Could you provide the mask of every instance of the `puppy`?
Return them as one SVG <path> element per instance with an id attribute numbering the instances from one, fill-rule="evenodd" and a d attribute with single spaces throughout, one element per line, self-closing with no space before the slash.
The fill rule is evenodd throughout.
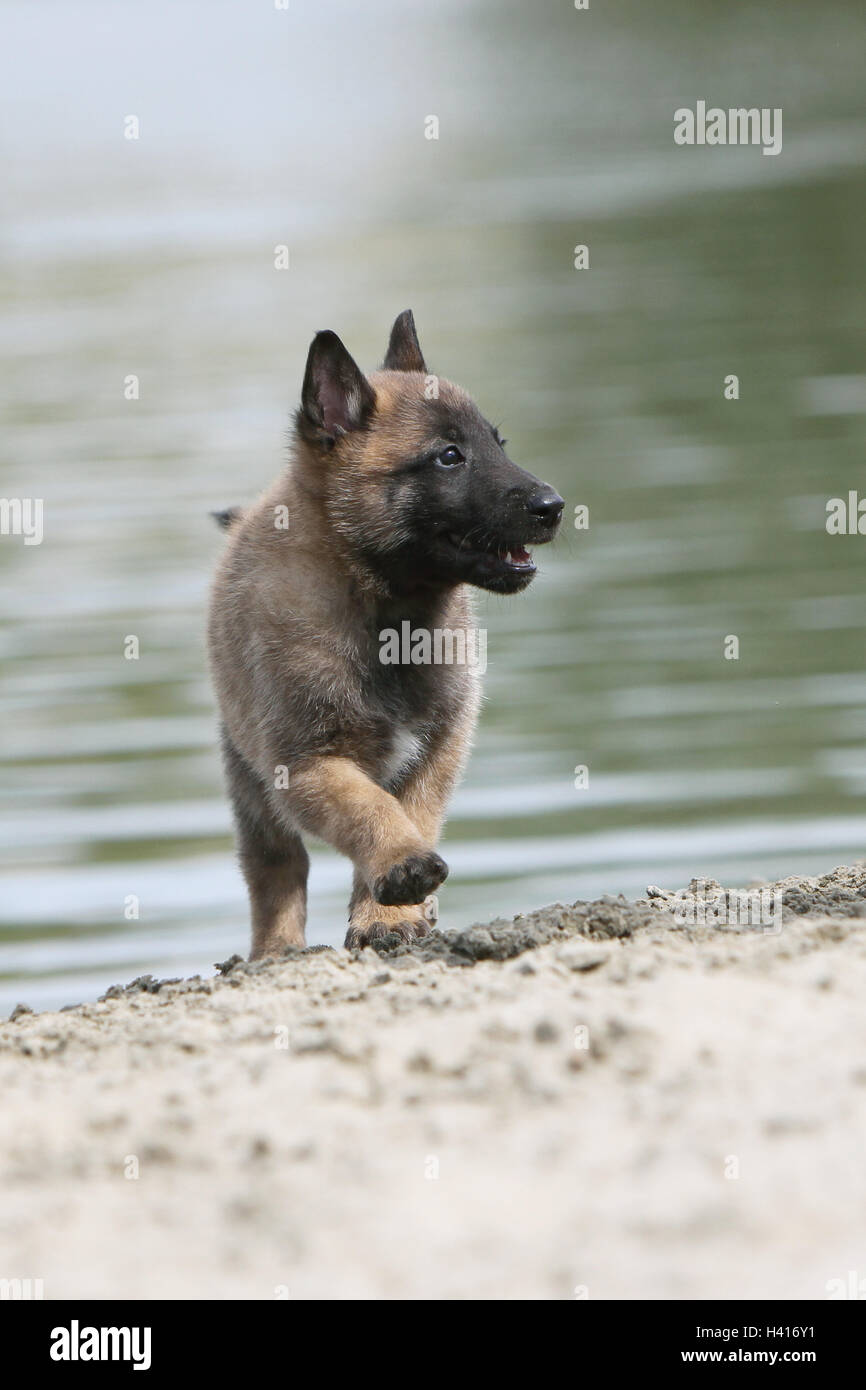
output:
<path id="1" fill-rule="evenodd" d="M 436 847 L 449 798 L 466 759 L 479 704 L 479 666 L 469 587 L 510 595 L 525 589 L 537 571 L 527 547 L 552 540 L 564 506 L 556 492 L 507 458 L 505 442 L 462 388 L 427 372 L 410 310 L 394 322 L 383 368 L 366 377 L 333 331 L 319 332 L 310 346 L 288 469 L 252 508 L 217 514 L 229 537 L 213 586 L 209 625 L 211 666 L 222 715 L 222 745 L 240 858 L 251 900 L 252 958 L 279 955 L 286 946 L 304 946 L 308 866 L 304 835 L 319 836 L 351 859 L 355 868 L 345 946 L 355 949 L 393 931 L 405 940 L 423 936 L 435 918 L 435 892 L 449 872 Z"/>

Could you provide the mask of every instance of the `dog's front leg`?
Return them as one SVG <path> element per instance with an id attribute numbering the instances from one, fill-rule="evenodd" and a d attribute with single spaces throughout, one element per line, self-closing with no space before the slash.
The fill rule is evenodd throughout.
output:
<path id="1" fill-rule="evenodd" d="M 423 903 L 398 906 L 385 906 L 377 902 L 372 896 L 363 876 L 356 868 L 349 906 L 349 922 L 345 943 L 347 949 L 360 948 L 394 932 L 404 941 L 416 940 L 426 935 L 437 920 L 437 901 L 435 895 L 429 895 Z"/>
<path id="2" fill-rule="evenodd" d="M 290 770 L 288 792 L 290 812 L 303 829 L 327 841 L 353 861 L 357 871 L 356 880 L 375 903 L 391 909 L 420 904 L 446 879 L 448 867 L 396 798 L 375 783 L 350 759 L 332 756 L 305 759 Z M 408 917 L 403 911 L 400 920 Z"/>
<path id="3" fill-rule="evenodd" d="M 410 774 L 397 794 L 400 804 L 427 844 L 433 846 L 438 842 L 448 802 L 466 759 L 476 716 L 476 701 L 468 700 L 460 722 L 455 722 L 447 737 L 428 751 L 424 759 Z M 426 936 L 438 919 L 438 902 L 432 894 L 412 906 L 386 908 L 374 900 L 361 875 L 356 872 L 349 910 L 350 920 L 345 946 L 362 946 L 390 932 L 395 932 L 406 941 Z"/>
<path id="4" fill-rule="evenodd" d="M 477 716 L 477 698 L 468 699 L 460 720 L 455 719 L 453 726 L 446 737 L 430 750 L 418 766 L 410 774 L 397 794 L 403 809 L 428 842 L 435 845 L 439 839 L 445 818 L 447 806 L 467 759 Z"/>

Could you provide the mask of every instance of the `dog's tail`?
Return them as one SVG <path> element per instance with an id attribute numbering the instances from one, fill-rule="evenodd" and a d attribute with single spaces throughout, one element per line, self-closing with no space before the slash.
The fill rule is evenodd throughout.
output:
<path id="1" fill-rule="evenodd" d="M 212 511 L 210 514 L 216 521 L 219 527 L 224 530 L 228 530 L 240 520 L 244 514 L 242 508 L 236 506 L 217 511 Z"/>

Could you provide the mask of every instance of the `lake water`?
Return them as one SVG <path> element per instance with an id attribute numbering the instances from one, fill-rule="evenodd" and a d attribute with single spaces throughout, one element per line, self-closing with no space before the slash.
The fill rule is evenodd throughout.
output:
<path id="1" fill-rule="evenodd" d="M 245 891 L 233 859 L 203 639 L 207 585 L 221 541 L 207 511 L 254 495 L 278 470 L 312 332 L 333 326 L 367 367 L 380 361 L 394 314 L 412 305 L 430 367 L 463 383 L 508 436 L 511 456 L 557 486 L 568 502 L 564 533 L 526 596 L 478 602 L 488 637 L 487 696 L 475 754 L 446 830 L 451 876 L 440 897 L 443 925 L 458 925 L 559 900 L 680 885 L 698 872 L 741 883 L 794 871 L 818 873 L 862 855 L 866 841 L 866 681 L 863 674 L 865 537 L 827 535 L 826 500 L 866 486 L 866 264 L 866 127 L 861 6 L 685 3 L 555 6 L 482 3 L 321 4 L 79 3 L 72 7 L 4 4 L 0 85 L 0 390 L 4 420 L 1 495 L 44 498 L 43 544 L 0 536 L 0 834 L 0 1008 L 73 1004 L 133 975 L 202 972 L 248 942 Z M 696 103 L 784 109 L 784 149 L 675 147 L 673 111 Z M 342 942 L 350 868 L 324 847 L 314 853 L 308 940 Z M 576 505 L 590 508 L 587 531 L 568 524 Z M 589 245 L 590 268 L 574 270 L 574 245 Z M 289 270 L 274 269 L 274 246 L 289 247 Z M 724 399 L 727 375 L 739 376 L 739 400 Z M 139 117 L 139 140 L 123 138 L 128 115 Z M 139 377 L 139 400 L 124 399 L 124 380 Z M 140 659 L 124 659 L 127 636 L 139 638 Z M 439 140 L 424 138 L 428 115 L 439 116 Z M 123 917 L 130 894 L 141 902 L 138 920 Z M 739 638 L 739 659 L 725 659 L 726 637 Z"/>

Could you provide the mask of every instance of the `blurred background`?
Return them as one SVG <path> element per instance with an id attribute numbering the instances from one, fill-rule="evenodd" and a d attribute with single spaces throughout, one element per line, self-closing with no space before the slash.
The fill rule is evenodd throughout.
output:
<path id="1" fill-rule="evenodd" d="M 284 12 L 267 0 L 83 0 L 0 3 L 0 388 L 4 426 L 0 496 L 44 498 L 44 543 L 0 537 L 0 1008 L 73 1004 L 133 975 L 201 972 L 248 943 L 246 896 L 233 856 L 203 639 L 208 580 L 222 541 L 207 511 L 251 498 L 279 471 L 311 334 L 332 326 L 367 368 L 381 362 L 392 317 L 412 306 L 430 368 L 464 384 L 508 437 L 510 453 L 567 497 L 564 533 L 525 597 L 478 601 L 488 638 L 487 699 L 475 753 L 446 830 L 451 877 L 440 897 L 443 925 L 459 925 L 562 900 L 680 885 L 698 873 L 741 884 L 790 872 L 819 873 L 862 855 L 866 836 L 863 538 L 826 534 L 826 499 L 865 486 L 866 126 L 862 5 L 672 0 L 542 4 L 496 0 L 292 0 Z M 673 111 L 696 104 L 783 108 L 783 149 L 675 147 Z M 308 940 L 341 943 L 351 870 L 327 848 L 314 853 Z M 568 525 L 577 504 L 590 507 L 588 531 Z M 574 270 L 574 245 L 589 245 L 590 269 Z M 724 399 L 724 378 L 739 375 L 740 400 Z M 727 635 L 739 636 L 739 660 L 723 659 Z M 140 659 L 124 659 L 126 636 L 139 637 Z M 274 269 L 276 245 L 289 247 L 289 269 Z M 123 138 L 128 115 L 140 120 L 140 139 Z M 130 373 L 140 379 L 140 399 L 123 397 Z M 439 117 L 439 140 L 424 138 L 427 116 Z M 589 787 L 574 788 L 575 766 L 588 766 Z M 123 916 L 130 894 L 141 902 L 138 920 Z"/>

